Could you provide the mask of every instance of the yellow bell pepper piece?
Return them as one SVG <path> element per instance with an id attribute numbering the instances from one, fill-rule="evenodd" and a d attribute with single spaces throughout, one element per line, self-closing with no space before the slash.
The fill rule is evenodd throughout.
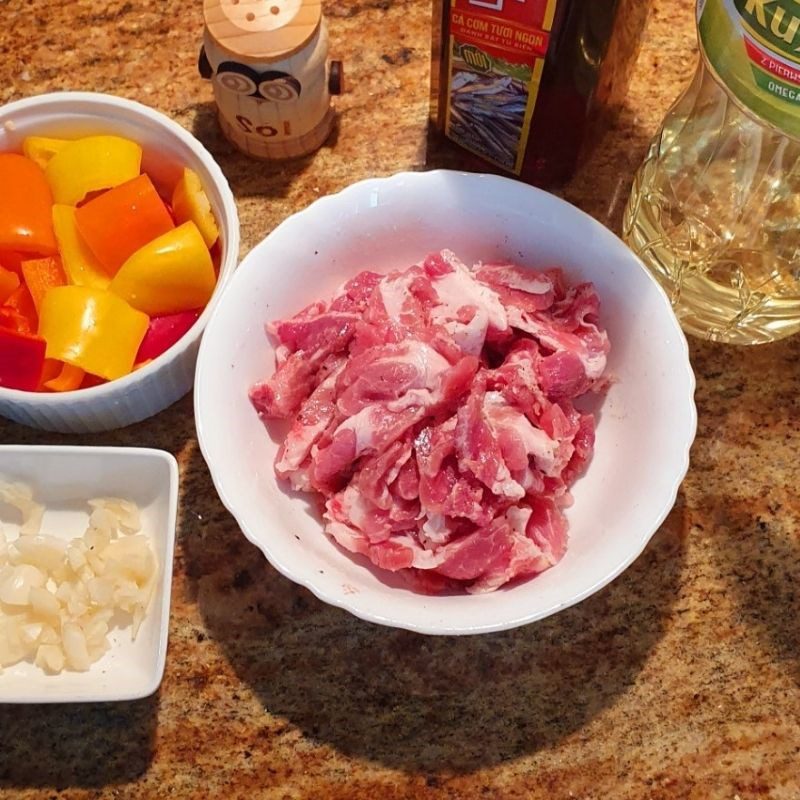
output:
<path id="1" fill-rule="evenodd" d="M 68 205 L 54 205 L 52 211 L 54 231 L 63 266 L 70 283 L 81 286 L 88 286 L 98 288 L 107 288 L 110 282 L 110 277 L 104 270 L 91 251 L 81 238 L 78 232 L 75 220 L 75 208 Z"/>
<path id="2" fill-rule="evenodd" d="M 39 319 L 39 335 L 47 341 L 46 357 L 60 360 L 108 380 L 113 380 L 131 372 L 137 352 L 149 325 L 149 317 L 132 308 L 123 300 L 109 291 L 82 286 L 63 286 L 50 289 L 42 301 Z"/>
<path id="3" fill-rule="evenodd" d="M 47 163 L 45 173 L 55 200 L 57 204 L 76 205 L 90 192 L 114 187 L 138 176 L 140 172 L 142 152 L 141 146 L 130 140 L 117 136 L 104 135 L 86 137 L 70 142 L 58 151 Z"/>
<path id="4" fill-rule="evenodd" d="M 125 261 L 111 282 L 110 289 L 136 308 L 151 316 L 174 313 L 200 308 L 206 305 L 214 290 L 216 277 L 210 253 L 196 225 L 192 222 L 187 222 L 158 237 L 138 250 Z"/>
<path id="5" fill-rule="evenodd" d="M 57 138 L 52 138 L 36 136 L 28 136 L 23 141 L 23 154 L 32 160 L 44 170 L 52 157 L 66 145 L 70 143 L 70 140 Z"/>
<path id="6" fill-rule="evenodd" d="M 199 176 L 192 169 L 184 168 L 182 177 L 175 187 L 172 198 L 172 207 L 176 220 L 179 224 L 190 220 L 196 224 L 206 244 L 210 248 L 217 240 L 219 233 L 210 202 L 202 186 Z"/>

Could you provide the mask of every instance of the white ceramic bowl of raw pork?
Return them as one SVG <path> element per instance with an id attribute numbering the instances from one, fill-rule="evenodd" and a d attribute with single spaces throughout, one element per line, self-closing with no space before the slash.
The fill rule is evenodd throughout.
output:
<path id="1" fill-rule="evenodd" d="M 370 621 L 431 634 L 470 634 L 506 629 L 538 620 L 583 600 L 613 579 L 637 558 L 669 512 L 686 471 L 695 430 L 694 381 L 685 340 L 664 293 L 623 243 L 598 222 L 552 195 L 500 177 L 437 171 L 363 181 L 317 202 L 284 222 L 249 253 L 232 279 L 209 322 L 199 355 L 195 394 L 198 439 L 220 496 L 247 536 L 280 572 L 311 590 L 319 598 Z M 279 443 L 268 434 L 248 400 L 248 388 L 274 371 L 273 350 L 264 333 L 265 322 L 292 315 L 316 299 L 328 299 L 342 282 L 365 268 L 381 272 L 405 267 L 442 248 L 452 249 L 464 262 L 510 260 L 533 267 L 561 265 L 571 282 L 590 280 L 595 284 L 612 346 L 607 370 L 616 378 L 600 410 L 593 461 L 573 488 L 574 503 L 566 512 L 570 530 L 567 553 L 556 566 L 532 578 L 487 594 L 431 596 L 415 592 L 400 581 L 344 551 L 326 537 L 313 501 L 287 490 L 272 469 Z"/>

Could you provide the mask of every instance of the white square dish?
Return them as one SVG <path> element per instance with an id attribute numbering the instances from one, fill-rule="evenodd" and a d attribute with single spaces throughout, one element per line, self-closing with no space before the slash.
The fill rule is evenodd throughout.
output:
<path id="1" fill-rule="evenodd" d="M 135 641 L 131 637 L 131 628 L 112 629 L 108 637 L 112 648 L 86 672 L 65 671 L 56 675 L 49 675 L 27 660 L 4 668 L 0 674 L 0 703 L 57 703 L 131 700 L 145 697 L 156 691 L 162 679 L 166 656 L 178 494 L 178 467 L 173 455 L 160 450 L 139 448 L 36 446 L 0 445 L 0 476 L 5 480 L 23 482 L 32 488 L 35 500 L 46 507 L 41 532 L 67 540 L 83 534 L 88 520 L 88 499 L 114 495 L 133 501 L 140 509 L 142 531 L 150 538 L 158 563 L 159 574 L 155 592 Z M 7 538 L 16 539 L 17 529 L 10 507 L 1 505 L 0 515 Z"/>

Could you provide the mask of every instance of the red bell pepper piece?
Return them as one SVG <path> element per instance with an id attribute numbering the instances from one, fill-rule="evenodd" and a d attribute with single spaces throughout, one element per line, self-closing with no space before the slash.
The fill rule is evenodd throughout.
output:
<path id="1" fill-rule="evenodd" d="M 6 250 L 0 250 L 0 266 L 6 269 L 21 275 L 21 265 L 23 258 L 22 254 L 17 252 Z"/>
<path id="2" fill-rule="evenodd" d="M 86 373 L 82 382 L 79 388 L 82 389 L 90 388 L 104 384 L 108 382 L 108 381 L 98 376 L 93 375 L 89 373 Z"/>
<path id="3" fill-rule="evenodd" d="M 21 333 L 36 334 L 38 326 L 38 315 L 29 291 L 25 285 L 21 283 L 0 308 L 0 327 L 9 328 Z"/>
<path id="4" fill-rule="evenodd" d="M 4 303 L 20 285 L 20 276 L 15 272 L 0 266 L 0 304 Z"/>
<path id="5" fill-rule="evenodd" d="M 39 384 L 45 358 L 46 342 L 42 338 L 6 329 L 0 327 L 0 386 L 8 388 L 30 391 L 35 391 Z"/>
<path id="6" fill-rule="evenodd" d="M 163 353 L 183 337 L 199 318 L 201 311 L 196 310 L 151 318 L 148 329 L 138 351 L 135 361 L 136 364 L 154 359 Z"/>

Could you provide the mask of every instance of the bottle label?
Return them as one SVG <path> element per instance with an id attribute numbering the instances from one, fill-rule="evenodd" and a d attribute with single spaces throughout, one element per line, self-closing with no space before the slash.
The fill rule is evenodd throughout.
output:
<path id="1" fill-rule="evenodd" d="M 739 102 L 762 119 L 792 136 L 800 136 L 800 4 L 793 0 L 702 0 L 698 4 L 698 29 L 701 48 L 712 70 Z"/>
<path id="2" fill-rule="evenodd" d="M 452 0 L 449 12 L 448 83 L 445 134 L 461 146 L 504 169 L 517 174 L 521 173 L 528 138 L 558 0 Z"/>

